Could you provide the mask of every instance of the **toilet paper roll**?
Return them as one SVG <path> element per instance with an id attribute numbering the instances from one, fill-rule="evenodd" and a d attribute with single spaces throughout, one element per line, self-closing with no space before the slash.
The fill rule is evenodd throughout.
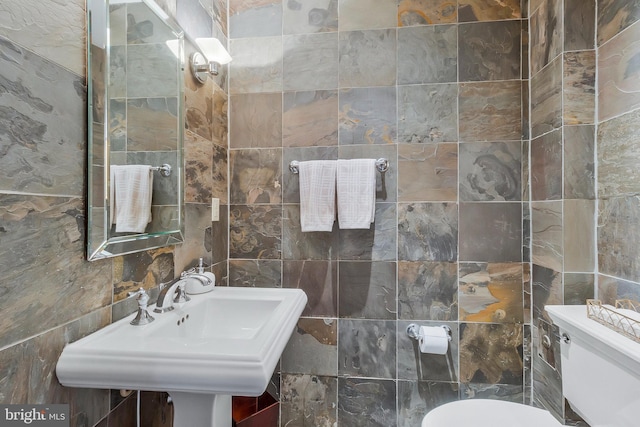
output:
<path id="1" fill-rule="evenodd" d="M 422 353 L 443 355 L 447 353 L 449 342 L 448 332 L 443 327 L 437 326 L 421 326 L 419 329 L 419 348 Z"/>

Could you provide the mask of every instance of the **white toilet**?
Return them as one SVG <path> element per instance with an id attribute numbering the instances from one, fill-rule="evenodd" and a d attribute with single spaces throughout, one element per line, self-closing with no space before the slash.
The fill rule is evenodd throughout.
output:
<path id="1" fill-rule="evenodd" d="M 422 422 L 422 427 L 451 427 L 455 426 L 484 427 L 558 427 L 563 426 L 548 411 L 530 406 L 504 401 L 484 399 L 472 399 L 452 402 L 438 407 L 428 413 Z"/>
<path id="2" fill-rule="evenodd" d="M 586 306 L 546 306 L 547 311 L 555 324 L 559 327 L 561 336 L 561 358 L 563 393 L 573 409 L 592 427 L 640 427 L 638 411 L 640 407 L 640 344 L 635 342 L 588 318 Z M 429 412 L 422 421 L 422 427 L 472 426 L 477 427 L 554 427 L 563 426 L 548 411 L 521 404 L 494 400 L 472 399 L 445 404 Z"/>

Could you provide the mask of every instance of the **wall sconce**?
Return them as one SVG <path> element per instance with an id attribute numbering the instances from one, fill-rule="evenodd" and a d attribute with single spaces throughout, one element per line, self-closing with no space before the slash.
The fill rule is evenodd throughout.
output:
<path id="1" fill-rule="evenodd" d="M 232 58 L 219 40 L 215 38 L 197 38 L 196 42 L 202 53 L 198 52 L 193 53 L 190 57 L 190 64 L 192 73 L 195 79 L 201 83 L 205 83 L 208 74 L 214 75 L 218 75 L 218 66 L 230 63 Z"/>

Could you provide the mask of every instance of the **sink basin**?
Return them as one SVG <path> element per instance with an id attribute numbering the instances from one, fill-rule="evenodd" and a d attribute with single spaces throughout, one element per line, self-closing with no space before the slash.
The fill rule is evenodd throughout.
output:
<path id="1" fill-rule="evenodd" d="M 206 405 L 214 405 L 215 398 L 201 395 L 226 395 L 259 396 L 264 392 L 281 355 L 307 302 L 306 294 L 300 289 L 216 287 L 212 292 L 191 296 L 191 301 L 181 304 L 174 304 L 174 310 L 164 313 L 152 313 L 153 305 L 149 310 L 156 320 L 142 327 L 128 324 L 136 315 L 131 315 L 65 347 L 57 363 L 56 372 L 61 385 L 70 387 L 167 391 L 174 399 L 176 419 L 179 418 L 178 404 L 184 400 L 194 404 L 198 399 L 207 401 Z M 227 425 L 226 421 L 218 424 L 191 419 L 173 424 L 186 426 Z"/>
<path id="2" fill-rule="evenodd" d="M 195 310 L 189 305 L 179 315 L 190 314 L 189 319 L 182 325 L 174 324 L 168 329 L 156 329 L 150 332 L 149 336 L 173 340 L 176 345 L 196 345 L 207 342 L 211 339 L 231 339 L 238 343 L 254 339 L 263 329 L 269 318 L 281 303 L 281 299 L 239 298 L 230 298 L 210 298 L 203 301 L 201 305 L 202 309 Z M 189 342 L 185 342 L 185 338 L 190 338 Z M 228 325 L 232 318 L 233 325 Z"/>

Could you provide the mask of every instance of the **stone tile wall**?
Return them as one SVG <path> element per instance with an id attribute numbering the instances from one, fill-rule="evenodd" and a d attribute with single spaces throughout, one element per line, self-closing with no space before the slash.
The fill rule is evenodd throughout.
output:
<path id="1" fill-rule="evenodd" d="M 638 85 L 633 77 L 639 72 L 633 62 L 639 33 L 640 5 L 636 2 L 612 0 L 583 1 L 577 0 L 543 0 L 531 3 L 531 64 L 532 80 L 531 203 L 534 357 L 534 403 L 549 407 L 570 424 L 579 422 L 562 398 L 557 329 L 551 326 L 543 308 L 545 304 L 580 304 L 594 295 L 610 304 L 617 298 L 639 299 L 640 279 L 635 245 L 638 213 L 636 164 L 638 157 L 632 135 L 638 131 Z M 547 350 L 539 342 L 546 333 L 555 344 Z"/>
<path id="2" fill-rule="evenodd" d="M 229 5 L 231 62 L 229 81 L 230 103 L 229 284 L 238 286 L 299 287 L 306 291 L 310 301 L 283 357 L 280 369 L 281 426 L 418 426 L 426 411 L 442 403 L 463 398 L 490 397 L 524 402 L 527 387 L 529 328 L 527 241 L 527 204 L 522 202 L 529 179 L 522 171 L 526 167 L 528 123 L 523 105 L 527 99 L 527 23 L 520 0 L 459 2 L 375 0 L 316 0 L 297 2 L 232 0 Z M 377 176 L 376 220 L 370 229 L 301 233 L 298 178 L 287 169 L 291 160 L 372 158 L 387 157 L 392 164 L 387 174 Z M 408 324 L 451 326 L 453 336 L 451 356 L 420 355 L 406 333 Z M 485 354 L 504 354 L 501 366 Z"/>
<path id="3" fill-rule="evenodd" d="M 638 198 L 638 178 L 635 165 L 638 158 L 636 144 L 631 142 L 632 135 L 636 134 L 640 125 L 637 120 L 640 103 L 640 86 L 634 77 L 640 72 L 640 68 L 631 59 L 637 54 L 640 35 L 640 4 L 636 2 L 627 2 L 616 0 L 600 0 L 598 4 L 597 38 L 598 48 L 597 66 L 598 70 L 598 130 L 596 138 L 598 162 L 597 178 L 598 182 L 598 231 L 597 235 L 598 289 L 599 297 L 609 303 L 618 298 L 640 299 L 640 260 L 634 245 L 638 232 L 637 221 L 639 209 Z"/>
<path id="4" fill-rule="evenodd" d="M 11 0 L 0 3 L 0 188 L 0 264 L 3 276 L 0 282 L 0 327 L 0 403 L 70 403 L 72 426 L 114 426 L 135 425 L 135 400 L 120 398 L 118 391 L 63 388 L 55 378 L 55 364 L 64 345 L 132 312 L 136 305 L 125 299 L 128 291 L 142 287 L 152 290 L 179 272 L 196 264 L 199 257 L 204 257 L 223 285 L 227 275 L 227 113 L 226 72 L 203 86 L 196 85 L 186 69 L 185 149 L 186 177 L 186 241 L 183 245 L 92 262 L 85 261 L 86 146 L 85 1 L 16 1 Z M 176 18 L 192 37 L 213 34 L 226 39 L 226 3 L 210 0 L 166 0 L 160 2 L 165 11 Z M 152 410 L 143 418 L 152 426 L 171 425 L 171 416 L 162 394 L 144 394 L 143 411 Z M 221 222 L 211 223 L 211 197 L 221 198 Z M 195 49 L 187 42 L 187 55 Z"/>
<path id="5" fill-rule="evenodd" d="M 635 230 L 638 207 L 633 136 L 638 120 L 633 55 L 640 11 L 637 2 L 614 0 L 466 0 L 454 5 L 436 0 L 319 0 L 291 2 L 164 0 L 159 3 L 193 36 L 230 34 L 232 55 L 227 109 L 227 73 L 201 87 L 186 76 L 185 142 L 187 241 L 181 246 L 90 263 L 84 261 L 85 147 L 84 5 L 76 2 L 6 0 L 0 4 L 0 66 L 2 143 L 0 193 L 2 285 L 0 352 L 0 402 L 71 403 L 73 426 L 110 426 L 131 423 L 134 405 L 107 391 L 63 389 L 55 380 L 54 366 L 63 345 L 133 311 L 125 293 L 140 286 L 151 289 L 204 256 L 219 278 L 227 277 L 227 241 L 231 285 L 301 287 L 310 301 L 280 365 L 281 425 L 415 426 L 430 408 L 458 398 L 489 397 L 524 402 L 542 403 L 564 417 L 558 349 L 538 345 L 544 333 L 559 341 L 542 308 L 549 303 L 579 304 L 595 292 L 607 302 L 620 297 L 639 298 Z M 353 158 L 388 157 L 392 168 L 377 183 L 376 221 L 370 230 L 338 230 L 327 233 L 300 233 L 298 180 L 287 171 L 290 160 Z M 419 354 L 404 332 L 409 323 L 452 327 L 451 358 Z M 170 411 L 157 394 L 144 397 L 156 411 L 152 425 L 166 425 Z M 221 222 L 210 223 L 210 197 L 222 199 Z M 500 352 L 508 363 L 498 366 L 484 355 Z M 230 141 L 227 137 L 227 110 L 230 115 Z"/>
<path id="6" fill-rule="evenodd" d="M 595 296 L 611 304 L 617 297 L 637 300 L 640 291 L 636 252 L 633 247 L 637 230 L 637 195 L 635 165 L 638 158 L 632 139 L 637 129 L 637 85 L 633 77 L 639 72 L 632 60 L 638 35 L 638 6 L 636 2 L 612 1 L 544 0 L 531 9 L 531 121 L 531 199 L 534 359 L 533 363 L 534 403 L 551 409 L 570 424 L 580 421 L 562 399 L 561 372 L 557 329 L 551 326 L 543 308 L 545 304 L 583 304 L 585 299 Z M 540 338 L 549 334 L 554 344 L 549 350 L 540 344 Z"/>
<path id="7" fill-rule="evenodd" d="M 596 263 L 595 258 L 595 150 L 596 52 L 595 39 L 596 1 L 564 0 L 543 0 L 530 3 L 531 134 L 530 155 L 532 290 L 532 309 L 533 405 L 547 407 L 559 418 L 572 425 L 580 421 L 568 408 L 562 396 L 561 373 L 558 330 L 551 322 L 544 309 L 546 304 L 584 304 L 586 299 L 594 297 Z M 545 335 L 551 338 L 552 346 L 548 349 L 541 344 Z"/>

